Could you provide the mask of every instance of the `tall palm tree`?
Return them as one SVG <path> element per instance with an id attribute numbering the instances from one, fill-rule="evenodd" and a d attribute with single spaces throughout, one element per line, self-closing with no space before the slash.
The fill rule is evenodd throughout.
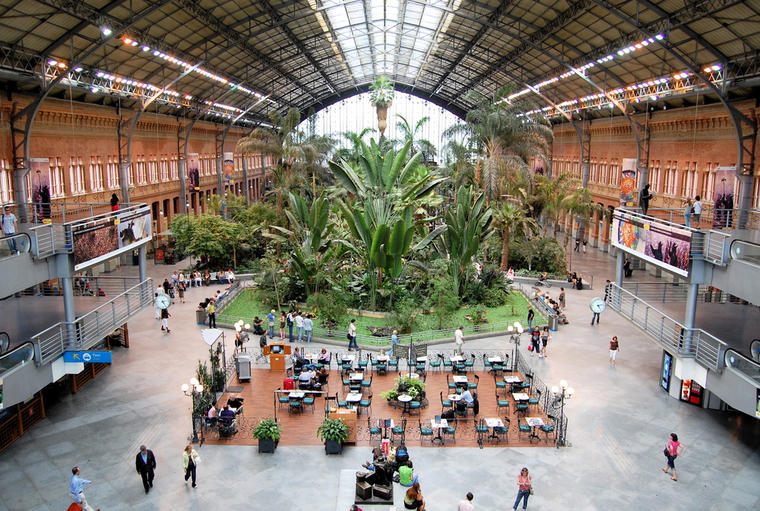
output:
<path id="1" fill-rule="evenodd" d="M 351 143 L 351 148 L 349 151 L 349 157 L 343 159 L 347 159 L 351 163 L 359 163 L 361 152 L 361 143 L 366 135 L 369 133 L 375 133 L 377 130 L 367 127 L 357 134 L 357 133 L 350 131 L 343 132 L 341 135 Z"/>
<path id="2" fill-rule="evenodd" d="M 402 133 L 402 143 L 411 142 L 411 147 L 410 156 L 414 156 L 418 152 L 422 152 L 424 161 L 429 161 L 438 153 L 435 147 L 430 141 L 418 137 L 425 124 L 430 120 L 429 116 L 423 117 L 412 126 L 406 118 L 400 114 L 395 115 L 401 120 L 396 125 L 397 129 Z"/>
<path id="3" fill-rule="evenodd" d="M 549 123 L 543 118 L 535 119 L 525 114 L 534 107 L 528 102 L 511 103 L 506 99 L 513 87 L 501 87 L 490 99 L 476 91 L 470 91 L 465 98 L 476 105 L 466 116 L 466 123 L 452 126 L 444 132 L 447 137 L 462 133 L 468 136 L 480 153 L 476 166 L 476 179 L 483 189 L 488 201 L 500 195 L 504 177 L 513 174 L 526 176 L 530 175 L 529 158 L 545 159 L 548 148 L 547 140 L 551 140 L 553 136 Z"/>
<path id="4" fill-rule="evenodd" d="M 538 231 L 538 226 L 534 219 L 528 216 L 524 207 L 518 204 L 511 202 L 506 202 L 493 209 L 493 216 L 495 227 L 500 230 L 502 239 L 502 253 L 500 269 L 506 272 L 509 268 L 509 252 L 511 236 L 521 233 L 530 234 Z"/>

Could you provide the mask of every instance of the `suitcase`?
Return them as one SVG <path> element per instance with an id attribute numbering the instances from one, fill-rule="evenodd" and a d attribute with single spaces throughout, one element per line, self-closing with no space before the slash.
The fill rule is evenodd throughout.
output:
<path id="1" fill-rule="evenodd" d="M 76 503 L 72 503 L 67 510 L 68 511 L 82 511 L 83 509 L 80 505 Z"/>
<path id="2" fill-rule="evenodd" d="M 368 500 L 372 498 L 372 487 L 369 483 L 363 482 L 356 482 L 356 495 L 359 499 L 364 500 Z"/>
<path id="3" fill-rule="evenodd" d="M 294 390 L 294 379 L 292 378 L 285 378 L 283 381 L 283 390 Z"/>
<path id="4" fill-rule="evenodd" d="M 378 485 L 374 485 L 373 490 L 374 496 L 386 500 L 392 500 L 392 487 Z"/>

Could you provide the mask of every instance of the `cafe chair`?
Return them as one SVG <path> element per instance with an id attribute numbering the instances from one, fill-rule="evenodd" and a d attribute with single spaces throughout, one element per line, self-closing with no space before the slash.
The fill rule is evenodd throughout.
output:
<path id="1" fill-rule="evenodd" d="M 295 412 L 300 412 L 302 409 L 302 401 L 301 399 L 293 398 L 294 399 L 289 399 L 289 409 L 288 407 L 289 414 Z"/>
<path id="2" fill-rule="evenodd" d="M 469 408 L 468 404 L 463 400 L 458 402 L 457 402 L 455 408 L 454 406 L 456 418 L 457 417 L 467 417 Z"/>
<path id="3" fill-rule="evenodd" d="M 421 442 L 422 444 L 427 437 L 432 445 L 433 441 L 433 435 L 434 435 L 432 427 L 423 427 L 421 420 L 418 420 L 420 435 Z"/>
<path id="4" fill-rule="evenodd" d="M 452 401 L 443 398 L 443 393 L 441 390 L 440 394 L 440 398 L 442 406 L 442 414 L 448 407 L 449 409 L 453 407 Z"/>
<path id="5" fill-rule="evenodd" d="M 325 395 L 325 417 L 329 417 L 330 409 L 334 407 L 337 408 L 338 398 L 337 392 L 335 396 Z"/>
<path id="6" fill-rule="evenodd" d="M 372 368 L 375 372 L 379 363 L 375 358 L 374 360 L 371 354 L 369 354 L 369 359 L 370 365 Z"/>
<path id="7" fill-rule="evenodd" d="M 415 366 L 415 369 L 419 376 L 424 376 L 426 373 L 426 363 L 424 362 L 417 362 Z"/>
<path id="8" fill-rule="evenodd" d="M 359 407 L 358 411 L 360 413 L 362 409 L 366 409 L 369 414 L 371 411 L 371 405 L 373 394 L 369 394 L 368 399 L 363 399 L 358 403 Z"/>
<path id="9" fill-rule="evenodd" d="M 517 402 L 519 403 L 516 403 L 516 414 L 520 415 L 521 414 L 524 418 L 527 413 L 529 408 L 529 407 L 528 403 L 521 402 Z"/>
<path id="10" fill-rule="evenodd" d="M 213 428 L 217 426 L 218 418 L 219 417 L 207 417 L 205 414 L 203 417 L 203 423 L 205 428 Z"/>
<path id="11" fill-rule="evenodd" d="M 502 438 L 508 442 L 508 438 L 509 428 L 511 424 L 511 420 L 506 416 L 502 419 L 505 427 L 496 427 L 493 431 L 497 441 L 500 441 Z"/>
<path id="12" fill-rule="evenodd" d="M 474 377 L 476 381 L 474 382 L 469 382 L 468 380 L 467 387 L 470 390 L 477 390 L 479 382 L 479 377 L 477 374 L 473 374 Z"/>
<path id="13" fill-rule="evenodd" d="M 413 400 L 414 401 L 409 402 L 409 414 L 411 415 L 413 410 L 417 410 L 418 416 L 421 412 L 421 403 L 422 402 Z"/>
<path id="14" fill-rule="evenodd" d="M 477 435 L 479 445 L 482 445 L 483 439 L 488 436 L 489 430 L 488 426 L 486 424 L 484 419 L 480 419 L 475 422 L 475 431 Z"/>
<path id="15" fill-rule="evenodd" d="M 518 427 L 519 435 L 526 433 L 529 435 L 531 434 L 531 428 L 529 424 L 527 422 L 523 423 L 518 420 Z"/>
<path id="16" fill-rule="evenodd" d="M 525 376 L 525 380 L 522 382 L 521 386 L 523 390 L 529 390 L 531 388 L 534 375 L 532 372 L 528 372 Z"/>
<path id="17" fill-rule="evenodd" d="M 380 441 L 382 440 L 382 428 L 376 425 L 378 420 L 375 420 L 375 425 L 373 425 L 371 417 L 367 418 L 369 433 L 369 439 L 371 444 L 373 436 L 377 436 Z"/>
<path id="18" fill-rule="evenodd" d="M 231 418 L 219 418 L 218 424 L 219 438 L 230 438 L 238 432 L 235 419 Z"/>
<path id="19" fill-rule="evenodd" d="M 456 429 L 458 422 L 456 419 L 448 419 L 447 422 L 448 426 L 442 430 L 443 437 L 450 436 L 453 441 L 456 441 Z"/>
<path id="20" fill-rule="evenodd" d="M 289 398 L 287 393 L 278 393 L 278 401 L 281 408 L 284 404 L 286 407 L 289 403 Z M 280 386 L 277 390 L 282 390 Z"/>
<path id="21" fill-rule="evenodd" d="M 447 373 L 447 384 L 450 395 L 456 393 L 457 388 L 457 384 L 451 379 L 451 375 Z"/>
<path id="22" fill-rule="evenodd" d="M 430 367 L 436 370 L 440 370 L 441 368 L 441 360 L 435 357 L 429 358 L 428 363 Z"/>
<path id="23" fill-rule="evenodd" d="M 341 368 L 342 375 L 347 375 L 353 372 L 353 368 L 352 363 L 348 362 L 346 363 L 342 363 Z"/>
<path id="24" fill-rule="evenodd" d="M 484 353 L 483 356 L 484 369 L 488 371 L 490 371 L 492 367 L 492 363 L 488 361 L 488 355 Z"/>
<path id="25" fill-rule="evenodd" d="M 541 395 L 541 390 L 537 389 L 535 389 L 535 393 L 537 394 L 537 397 L 530 397 L 529 402 L 528 400 L 529 407 L 533 407 L 537 408 L 539 404 Z"/>
<path id="26" fill-rule="evenodd" d="M 442 354 L 439 354 L 438 356 L 443 364 L 444 369 L 448 368 L 452 368 L 453 371 L 453 363 L 447 358 Z"/>
<path id="27" fill-rule="evenodd" d="M 556 418 L 552 416 L 548 416 L 548 420 L 552 423 L 546 423 L 539 429 L 544 432 L 546 437 L 546 440 L 548 443 L 550 434 L 555 432 L 555 427 L 553 423 L 555 422 Z M 556 435 L 552 435 L 554 443 L 556 443 Z"/>
<path id="28" fill-rule="evenodd" d="M 464 364 L 468 371 L 469 370 L 474 369 L 475 358 L 476 358 L 474 353 L 473 352 L 470 359 L 465 359 Z"/>
<path id="29" fill-rule="evenodd" d="M 315 410 L 315 400 L 314 396 L 311 394 L 303 398 L 302 403 L 303 407 L 310 406 L 311 406 L 313 414 Z"/>
<path id="30" fill-rule="evenodd" d="M 522 384 L 520 383 L 513 383 L 511 386 L 511 392 L 512 394 L 517 393 L 521 393 L 523 390 Z"/>
<path id="31" fill-rule="evenodd" d="M 402 422 L 400 426 L 397 425 L 391 428 L 391 442 L 395 444 L 395 440 L 397 437 L 401 439 L 401 443 L 403 446 L 405 439 L 405 433 L 407 422 L 407 418 L 402 418 L 400 422 Z M 399 424 L 396 421 L 395 424 Z"/>
<path id="32" fill-rule="evenodd" d="M 500 399 L 499 395 L 498 394 L 498 388 L 496 391 L 496 399 L 497 407 L 499 412 L 503 409 L 507 409 L 505 410 L 509 411 L 509 404 L 510 404 L 509 400 L 504 399 Z"/>
<path id="33" fill-rule="evenodd" d="M 372 383 L 373 379 L 374 376 L 372 375 L 369 380 L 362 380 L 361 384 L 361 388 L 371 388 Z"/>
<path id="34" fill-rule="evenodd" d="M 363 371 L 367 369 L 369 361 L 368 363 L 368 360 L 366 358 L 362 360 L 361 355 L 359 356 L 358 367 Z"/>
<path id="35" fill-rule="evenodd" d="M 388 366 L 395 369 L 396 368 L 398 368 L 399 360 L 393 357 L 389 357 L 388 364 Z"/>
<path id="36" fill-rule="evenodd" d="M 506 397 L 506 392 L 507 386 L 506 382 L 503 381 L 503 378 L 500 378 L 494 371 L 493 375 L 495 383 L 495 387 L 498 394 L 499 390 L 503 390 Z"/>
<path id="37" fill-rule="evenodd" d="M 386 362 L 382 362 L 376 361 L 376 363 L 375 370 L 378 375 L 387 375 L 387 370 L 388 366 Z M 390 358 L 389 361 L 387 362 L 390 362 Z"/>
<path id="38" fill-rule="evenodd" d="M 337 402 L 338 408 L 346 408 L 348 407 L 348 403 L 346 400 L 342 400 L 338 399 Z M 336 394 L 336 399 L 337 397 L 337 392 Z"/>

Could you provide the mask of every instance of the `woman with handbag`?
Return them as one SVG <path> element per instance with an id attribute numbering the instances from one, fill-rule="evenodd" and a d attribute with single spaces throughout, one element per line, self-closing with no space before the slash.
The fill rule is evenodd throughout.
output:
<path id="1" fill-rule="evenodd" d="M 662 469 L 666 474 L 670 468 L 672 471 L 672 480 L 677 481 L 676 471 L 674 464 L 675 459 L 684 451 L 684 447 L 678 440 L 678 436 L 674 433 L 670 433 L 670 441 L 664 451 L 664 453 L 667 458 L 667 467 Z"/>
<path id="2" fill-rule="evenodd" d="M 188 444 L 183 452 L 182 459 L 182 465 L 185 472 L 184 478 L 186 483 L 192 476 L 192 487 L 197 489 L 196 480 L 196 469 L 198 464 L 200 464 L 201 460 L 197 452 L 193 447 L 192 444 Z"/>
<path id="3" fill-rule="evenodd" d="M 528 497 L 533 494 L 532 485 L 532 479 L 529 475 L 528 469 L 523 467 L 517 479 L 518 488 L 518 493 L 517 498 L 513 507 L 513 511 L 516 511 L 521 499 L 524 499 L 523 504 L 523 511 L 527 508 Z"/>

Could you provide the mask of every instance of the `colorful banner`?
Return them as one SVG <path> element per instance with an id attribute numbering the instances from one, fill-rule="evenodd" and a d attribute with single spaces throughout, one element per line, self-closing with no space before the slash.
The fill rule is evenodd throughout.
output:
<path id="1" fill-rule="evenodd" d="M 138 211 L 127 211 L 118 215 L 100 219 L 76 225 L 72 227 L 74 247 L 74 267 L 75 271 L 109 260 L 124 252 L 128 251 L 148 242 L 152 237 L 152 223 L 149 209 Z"/>
<path id="2" fill-rule="evenodd" d="M 665 269 L 686 277 L 689 275 L 689 261 L 692 235 L 691 231 L 655 221 L 649 221 L 637 216 L 633 216 L 617 210 L 613 217 L 612 244 L 625 251 Z"/>
<path id="3" fill-rule="evenodd" d="M 40 223 L 46 220 L 50 224 L 51 216 L 51 210 L 50 169 L 49 158 L 30 158 L 30 172 L 32 187 L 32 195 L 31 195 L 33 223 Z"/>
<path id="4" fill-rule="evenodd" d="M 200 182 L 199 178 L 200 174 L 199 155 L 198 153 L 189 153 L 187 156 L 187 184 L 189 192 L 200 190 Z"/>
<path id="5" fill-rule="evenodd" d="M 621 191 L 621 205 L 628 207 L 634 207 L 634 196 L 636 185 L 636 159 L 623 159 L 622 166 Z"/>
<path id="6" fill-rule="evenodd" d="M 714 211 L 712 228 L 716 229 L 733 228 L 733 214 L 736 183 L 736 166 L 721 166 L 716 169 L 715 187 L 714 196 Z"/>
<path id="7" fill-rule="evenodd" d="M 228 183 L 232 184 L 233 180 L 234 167 L 233 152 L 225 152 L 223 162 L 223 172 Z"/>

